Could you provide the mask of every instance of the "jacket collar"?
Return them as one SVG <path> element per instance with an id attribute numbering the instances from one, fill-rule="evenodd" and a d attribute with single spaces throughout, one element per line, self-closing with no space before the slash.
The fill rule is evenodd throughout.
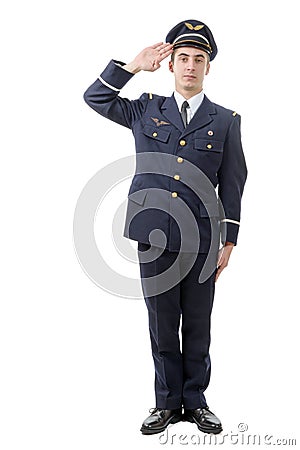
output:
<path id="1" fill-rule="evenodd" d="M 162 114 L 177 128 L 182 132 L 182 136 L 188 135 L 190 133 L 209 124 L 213 120 L 212 115 L 216 114 L 216 109 L 213 103 L 204 95 L 204 99 L 189 124 L 184 128 L 181 116 L 175 99 L 174 94 L 170 97 L 166 98 L 161 107 Z"/>

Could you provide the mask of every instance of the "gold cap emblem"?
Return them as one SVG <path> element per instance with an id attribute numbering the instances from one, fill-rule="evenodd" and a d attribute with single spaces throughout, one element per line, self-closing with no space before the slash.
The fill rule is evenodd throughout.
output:
<path id="1" fill-rule="evenodd" d="M 201 30 L 204 26 L 205 25 L 198 25 L 194 26 L 191 24 L 187 22 L 185 22 L 186 27 L 190 30 L 194 30 L 197 31 Z"/>

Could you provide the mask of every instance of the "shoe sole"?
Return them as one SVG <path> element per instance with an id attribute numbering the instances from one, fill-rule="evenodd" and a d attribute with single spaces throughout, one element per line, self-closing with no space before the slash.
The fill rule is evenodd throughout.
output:
<path id="1" fill-rule="evenodd" d="M 158 428 L 153 429 L 149 428 L 143 428 L 143 427 L 139 430 L 143 433 L 141 434 L 148 435 L 157 434 L 163 432 L 169 425 L 177 423 L 183 420 L 182 419 L 181 417 L 172 417 L 174 418 L 170 418 L 170 419 L 164 426 L 164 427 L 158 429 Z"/>
<path id="2" fill-rule="evenodd" d="M 222 427 L 220 427 L 212 428 L 199 425 L 193 417 L 184 417 L 183 420 L 184 421 L 192 423 L 195 423 L 200 431 L 209 434 L 218 434 L 222 432 L 223 431 Z"/>

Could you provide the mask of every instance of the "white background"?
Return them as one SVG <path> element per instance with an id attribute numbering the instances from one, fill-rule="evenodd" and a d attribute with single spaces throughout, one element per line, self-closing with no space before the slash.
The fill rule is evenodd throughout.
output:
<path id="1" fill-rule="evenodd" d="M 83 102 L 83 93 L 98 76 L 111 58 L 128 61 L 144 47 L 163 40 L 169 30 L 180 21 L 194 18 L 205 21 L 213 32 L 220 51 L 206 80 L 205 92 L 212 101 L 238 111 L 242 117 L 243 144 L 249 172 L 243 200 L 242 222 L 238 245 L 234 250 L 230 264 L 217 283 L 212 323 L 212 376 L 206 397 L 211 408 L 222 420 L 225 433 L 237 433 L 238 423 L 247 423 L 249 434 L 272 435 L 277 438 L 298 438 L 298 321 L 298 253 L 299 201 L 298 189 L 299 73 L 298 53 L 299 41 L 297 1 L 250 1 L 131 2 L 65 1 L 10 2 L 1 13 L 1 248 L 2 263 L 1 300 L 1 419 L 0 446 L 2 450 L 44 449 L 69 450 L 131 448 L 183 448 L 178 436 L 201 433 L 191 424 L 177 424 L 169 430 L 176 435 L 175 444 L 160 444 L 157 436 L 142 436 L 138 430 L 150 407 L 154 406 L 154 372 L 149 340 L 146 308 L 142 300 L 129 300 L 106 293 L 90 280 L 79 265 L 73 245 L 72 227 L 74 210 L 81 191 L 90 178 L 105 165 L 135 152 L 131 132 L 100 117 Z M 143 91 L 171 95 L 173 88 L 173 78 L 164 62 L 160 70 L 152 74 L 140 73 L 124 88 L 122 95 L 136 99 Z M 110 246 L 110 215 L 104 211 L 96 217 L 97 239 Z M 128 276 L 138 277 L 138 266 L 113 257 L 113 245 L 110 259 Z M 112 200 L 117 205 L 127 197 L 127 183 Z M 222 448 L 233 448 L 229 443 Z"/>

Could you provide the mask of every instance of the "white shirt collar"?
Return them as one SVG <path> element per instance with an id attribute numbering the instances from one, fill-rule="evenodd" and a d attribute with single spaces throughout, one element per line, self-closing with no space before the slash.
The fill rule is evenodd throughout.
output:
<path id="1" fill-rule="evenodd" d="M 189 122 L 194 115 L 201 104 L 204 98 L 204 92 L 202 89 L 202 91 L 189 99 L 188 102 L 190 107 L 188 111 L 189 111 Z M 182 103 L 187 100 L 179 93 L 180 92 L 174 91 L 174 97 L 178 106 L 179 111 L 181 111 Z"/>

